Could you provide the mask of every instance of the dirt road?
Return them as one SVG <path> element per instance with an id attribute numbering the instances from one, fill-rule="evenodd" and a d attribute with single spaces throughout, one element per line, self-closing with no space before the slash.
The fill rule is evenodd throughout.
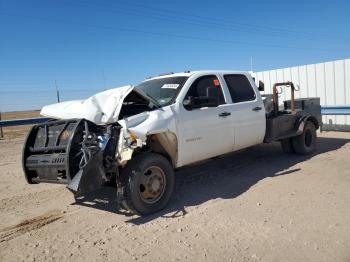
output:
<path id="1" fill-rule="evenodd" d="M 118 211 L 113 187 L 85 199 L 75 200 L 72 195 L 64 186 L 47 184 L 27 185 L 22 174 L 21 163 L 21 150 L 23 138 L 0 141 L 0 261 L 165 261 L 346 261 L 350 261 L 350 133 L 338 133 L 331 132 L 320 134 L 318 154 L 307 157 L 282 154 L 278 144 L 259 146 L 210 161 L 195 167 L 187 168 L 177 173 L 177 187 L 168 209 L 148 217 L 127 216 Z"/>

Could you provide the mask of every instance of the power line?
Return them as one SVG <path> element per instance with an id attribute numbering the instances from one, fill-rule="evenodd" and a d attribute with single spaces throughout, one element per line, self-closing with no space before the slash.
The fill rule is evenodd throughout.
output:
<path id="1" fill-rule="evenodd" d="M 160 21 L 173 22 L 183 24 L 190 25 L 207 28 L 213 28 L 226 31 L 245 33 L 252 34 L 259 34 L 263 33 L 266 37 L 266 35 L 274 37 L 285 38 L 290 39 L 290 38 L 294 39 L 314 40 L 309 36 L 301 36 L 285 35 L 273 32 L 264 32 L 260 30 L 247 28 L 242 28 L 241 26 L 227 25 L 220 24 L 206 21 L 206 22 L 185 18 L 177 19 L 179 18 L 167 17 L 150 14 L 146 14 L 142 12 L 131 10 L 125 10 L 119 9 L 117 10 L 109 8 L 107 11 L 113 13 L 117 13 L 132 16 L 142 17 L 153 20 Z M 101 6 L 94 5 L 94 7 L 99 7 Z"/>
<path id="2" fill-rule="evenodd" d="M 278 31 L 286 31 L 296 33 L 301 33 L 299 32 L 290 30 L 264 26 L 251 24 L 238 22 L 239 21 L 222 19 L 215 17 L 209 17 L 203 16 L 188 12 L 173 10 L 163 8 L 155 7 L 150 6 L 138 3 L 133 3 L 133 5 L 139 6 L 148 9 L 152 10 L 156 10 L 163 13 L 165 12 L 173 14 L 175 14 L 175 13 L 179 15 L 188 16 L 198 18 L 206 21 L 211 20 L 220 21 L 218 22 L 232 23 L 243 26 L 254 28 L 266 29 Z M 129 2 L 125 2 L 123 3 L 128 5 L 131 3 Z M 308 34 L 304 32 L 303 32 L 303 34 Z"/>
<path id="3" fill-rule="evenodd" d="M 193 36 L 177 34 L 161 32 L 140 30 L 140 29 L 120 27 L 116 27 L 101 25 L 90 24 L 72 21 L 68 22 L 64 20 L 44 17 L 32 16 L 27 15 L 23 14 L 19 14 L 0 12 L 0 15 L 20 17 L 23 18 L 23 17 L 35 20 L 72 25 L 108 30 L 113 31 L 124 31 L 143 34 L 157 36 L 163 36 L 182 39 L 193 40 L 197 40 L 211 42 L 221 43 L 225 44 L 246 45 L 271 48 L 293 49 L 302 50 L 306 50 L 310 51 L 314 50 L 323 51 L 331 51 L 333 52 L 337 50 L 333 49 L 323 49 L 311 47 L 287 46 L 270 44 L 266 44 L 249 42 L 228 40 Z"/>
<path id="4" fill-rule="evenodd" d="M 138 6 L 138 8 L 131 7 L 129 2 L 123 4 L 122 2 L 116 3 L 114 3 L 108 6 L 108 11 L 113 11 L 109 8 L 118 6 L 118 12 L 123 13 L 130 14 L 130 11 L 135 13 L 139 16 L 142 16 L 148 18 L 152 18 L 165 21 L 173 21 L 196 25 L 203 25 L 207 26 L 208 24 L 224 30 L 230 30 L 249 33 L 267 33 L 274 36 L 281 37 L 293 37 L 314 40 L 314 37 L 323 38 L 329 38 L 333 39 L 336 38 L 349 41 L 350 39 L 338 36 L 334 36 L 323 34 L 318 34 L 287 29 L 243 23 L 233 20 L 220 19 L 216 17 L 207 17 L 187 12 L 154 7 L 137 3 L 133 3 L 133 6 Z M 101 7 L 101 2 L 82 1 L 80 0 L 81 3 L 92 4 L 96 7 Z M 140 7 L 153 11 L 153 17 L 149 13 L 145 15 L 145 11 L 140 11 Z M 124 6 L 124 10 L 120 9 L 119 6 Z M 181 20 L 178 19 L 180 14 L 182 16 Z M 236 26 L 236 28 L 232 28 L 232 24 Z M 288 35 L 281 35 L 282 32 Z M 165 12 L 167 16 L 163 16 Z M 176 17 L 168 17 L 172 15 Z M 125 12 L 125 5 L 127 10 Z M 185 17 L 186 21 L 183 20 Z"/>

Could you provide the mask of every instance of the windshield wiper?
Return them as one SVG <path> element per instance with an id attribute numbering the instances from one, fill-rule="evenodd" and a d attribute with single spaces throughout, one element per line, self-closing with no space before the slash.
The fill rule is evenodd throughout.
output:
<path id="1" fill-rule="evenodd" d="M 133 89 L 140 94 L 142 96 L 146 98 L 152 102 L 157 108 L 161 108 L 161 106 L 157 100 L 142 90 L 136 87 Z"/>

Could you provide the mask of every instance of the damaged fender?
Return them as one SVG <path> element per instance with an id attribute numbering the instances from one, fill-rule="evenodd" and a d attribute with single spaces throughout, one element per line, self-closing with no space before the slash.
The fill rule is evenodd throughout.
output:
<path id="1" fill-rule="evenodd" d="M 119 138 L 118 149 L 118 155 L 120 164 L 124 164 L 131 159 L 134 149 L 146 145 L 149 137 L 152 135 L 156 136 L 158 141 L 172 159 L 173 165 L 176 165 L 177 159 L 177 146 L 176 131 L 174 115 L 172 106 L 161 108 L 153 111 L 141 113 L 124 119 L 117 122 L 122 126 Z"/>

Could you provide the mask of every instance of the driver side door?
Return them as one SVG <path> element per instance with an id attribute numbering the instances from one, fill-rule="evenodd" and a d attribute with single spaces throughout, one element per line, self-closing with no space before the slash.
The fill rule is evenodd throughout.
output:
<path id="1" fill-rule="evenodd" d="M 223 88 L 219 79 L 216 75 L 206 75 L 196 79 L 190 87 L 185 97 L 184 102 L 179 108 L 178 121 L 178 148 L 179 164 L 184 165 L 206 159 L 232 151 L 234 144 L 234 131 L 230 128 L 231 114 L 224 95 Z M 214 104 L 196 104 L 194 108 L 185 105 L 188 100 L 196 101 L 201 100 L 206 100 L 202 98 L 205 97 L 212 101 L 218 101 Z M 213 93 L 213 88 L 217 89 Z"/>

